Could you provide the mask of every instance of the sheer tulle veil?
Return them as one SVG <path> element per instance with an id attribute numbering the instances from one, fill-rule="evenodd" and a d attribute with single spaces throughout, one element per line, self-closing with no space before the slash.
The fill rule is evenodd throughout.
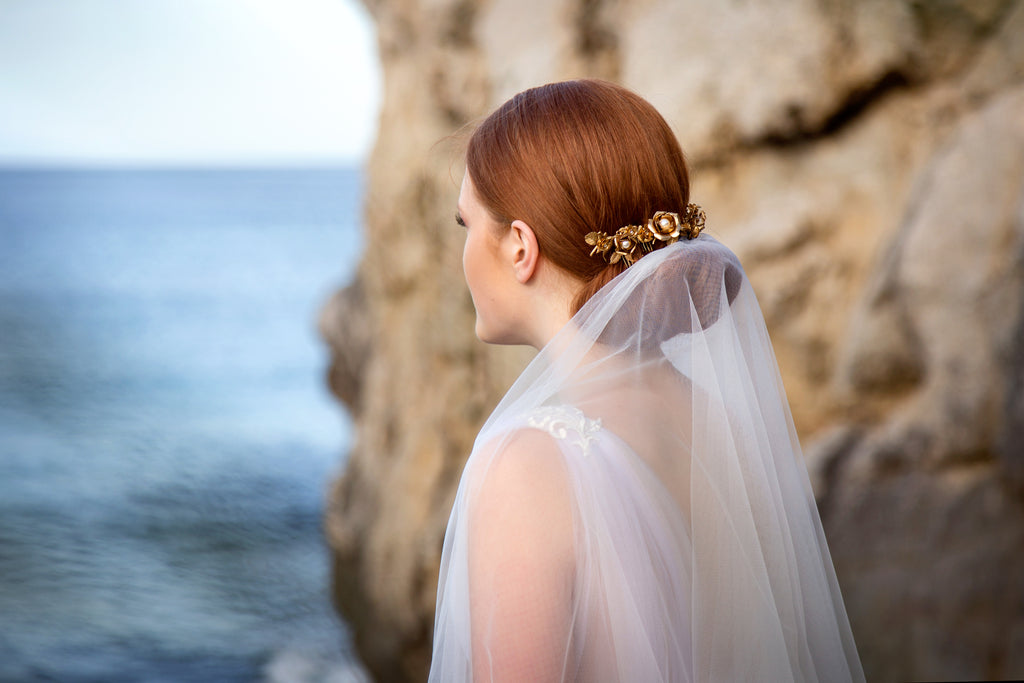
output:
<path id="1" fill-rule="evenodd" d="M 438 591 L 431 680 L 732 681 L 860 681 L 862 672 L 765 324 L 752 288 L 733 252 L 704 234 L 645 255 L 594 296 L 528 366 L 483 427 L 464 471 L 445 538 Z"/>

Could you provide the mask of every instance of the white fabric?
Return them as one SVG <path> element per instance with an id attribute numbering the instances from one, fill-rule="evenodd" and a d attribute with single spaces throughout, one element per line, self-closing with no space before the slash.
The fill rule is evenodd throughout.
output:
<path id="1" fill-rule="evenodd" d="M 863 677 L 770 342 L 756 298 L 734 254 L 707 235 L 647 254 L 592 298 L 523 373 L 482 428 L 463 474 L 445 538 L 437 601 L 431 681 L 861 681 Z"/>

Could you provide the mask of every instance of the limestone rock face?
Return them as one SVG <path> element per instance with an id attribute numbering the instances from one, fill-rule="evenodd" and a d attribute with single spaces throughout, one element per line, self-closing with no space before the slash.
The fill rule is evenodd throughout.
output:
<path id="1" fill-rule="evenodd" d="M 478 427 L 529 356 L 523 350 L 486 348 L 473 335 L 474 312 L 460 272 L 462 232 L 452 221 L 462 171 L 457 145 L 447 137 L 523 88 L 562 78 L 593 76 L 615 79 L 650 99 L 674 126 L 694 168 L 693 198 L 707 209 L 709 230 L 740 255 L 762 303 L 807 456 L 841 586 L 869 680 L 1024 677 L 1024 459 L 1024 0 L 778 0 L 762 3 L 687 0 L 365 0 L 377 23 L 386 86 L 379 137 L 367 170 L 366 251 L 356 284 L 331 299 L 320 326 L 333 351 L 331 385 L 356 419 L 357 435 L 345 473 L 332 489 L 326 529 L 335 557 L 335 602 L 353 627 L 361 656 L 380 681 L 425 679 L 441 542 L 458 478 Z"/>

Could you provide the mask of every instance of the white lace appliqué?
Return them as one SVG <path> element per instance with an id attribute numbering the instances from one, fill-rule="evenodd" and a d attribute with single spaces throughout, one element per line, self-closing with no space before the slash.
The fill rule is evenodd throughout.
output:
<path id="1" fill-rule="evenodd" d="M 581 448 L 584 456 L 589 455 L 590 444 L 597 439 L 596 435 L 602 428 L 600 419 L 589 419 L 583 412 L 576 408 L 564 405 L 556 406 L 543 406 L 533 410 L 527 419 L 528 426 L 546 431 L 554 437 L 561 440 L 568 440 Z"/>

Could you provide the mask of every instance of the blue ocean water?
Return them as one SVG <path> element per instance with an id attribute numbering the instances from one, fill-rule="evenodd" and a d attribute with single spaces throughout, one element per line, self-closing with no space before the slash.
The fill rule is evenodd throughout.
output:
<path id="1" fill-rule="evenodd" d="M 323 384 L 328 353 L 316 333 L 316 313 L 331 292 L 351 278 L 361 247 L 358 225 L 360 176 L 354 169 L 274 170 L 0 170 L 0 681 L 365 681 L 349 652 L 347 632 L 330 608 L 328 555 L 321 528 L 327 486 L 342 464 L 350 427 Z"/>

